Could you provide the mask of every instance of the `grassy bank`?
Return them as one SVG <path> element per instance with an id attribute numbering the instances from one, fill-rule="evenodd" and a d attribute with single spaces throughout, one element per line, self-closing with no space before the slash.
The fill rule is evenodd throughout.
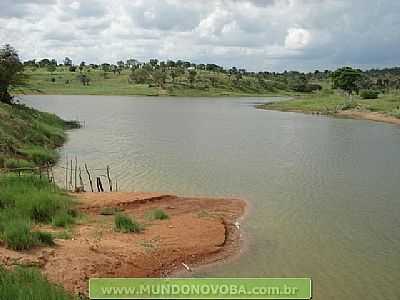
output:
<path id="1" fill-rule="evenodd" d="M 355 95 L 351 100 L 346 96 L 341 95 L 331 90 L 324 90 L 321 92 L 306 96 L 298 97 L 291 100 L 269 103 L 258 106 L 258 108 L 270 110 L 291 111 L 309 113 L 334 114 L 340 113 L 342 111 L 355 110 L 369 112 L 377 112 L 389 116 L 400 118 L 400 94 L 396 93 L 390 93 L 382 95 L 377 99 L 362 99 Z"/>
<path id="2" fill-rule="evenodd" d="M 20 300 L 24 299 L 37 300 L 71 300 L 74 298 L 69 295 L 60 287 L 50 284 L 36 269 L 19 267 L 12 271 L 7 271 L 0 265 L 0 299 Z"/>
<path id="3" fill-rule="evenodd" d="M 25 73 L 29 79 L 26 87 L 16 90 L 13 92 L 28 94 L 96 95 L 136 95 L 159 96 L 254 96 L 287 95 L 292 93 L 280 84 L 270 81 L 265 81 L 261 83 L 256 78 L 249 76 L 243 76 L 239 82 L 233 80 L 228 74 L 208 71 L 197 71 L 196 79 L 191 85 L 187 73 L 182 74 L 173 80 L 169 75 L 162 88 L 150 79 L 148 84 L 139 84 L 130 82 L 129 77 L 131 70 L 122 69 L 121 74 L 86 68 L 81 74 L 80 71 L 71 72 L 64 67 L 58 67 L 55 71 L 50 73 L 44 68 L 26 68 Z M 83 85 L 80 79 L 82 74 L 88 77 L 90 81 L 89 85 Z"/>
<path id="4" fill-rule="evenodd" d="M 65 142 L 66 138 L 65 130 L 69 128 L 78 127 L 74 122 L 66 122 L 52 114 L 41 112 L 23 105 L 9 105 L 0 103 L 0 168 L 24 168 L 43 165 L 47 163 L 53 163 L 57 160 L 58 155 L 55 149 L 60 146 Z"/>
<path id="5" fill-rule="evenodd" d="M 65 227 L 73 224 L 76 216 L 73 199 L 63 191 L 50 183 L 47 178 L 41 178 L 30 171 L 22 171 L 22 177 L 7 173 L 1 174 L 3 170 L 18 168 L 31 168 L 49 163 L 54 163 L 58 158 L 56 147 L 60 146 L 65 142 L 66 136 L 64 130 L 78 125 L 72 122 L 66 122 L 54 115 L 37 111 L 22 105 L 9 105 L 0 103 L 0 246 L 17 251 L 22 251 L 37 247 L 54 245 L 54 236 L 49 232 L 40 229 L 44 226 Z M 63 290 L 50 284 L 36 271 L 31 269 L 19 268 L 9 271 L 0 266 L 0 299 L 72 299 Z"/>

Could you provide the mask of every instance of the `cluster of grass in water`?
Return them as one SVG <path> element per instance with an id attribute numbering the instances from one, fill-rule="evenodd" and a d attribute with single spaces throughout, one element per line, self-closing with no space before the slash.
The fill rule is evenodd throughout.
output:
<path id="1" fill-rule="evenodd" d="M 65 227 L 73 223 L 77 213 L 73 209 L 73 201 L 69 196 L 59 189 L 50 184 L 47 180 L 32 176 L 18 176 L 11 175 L 7 176 L 0 176 L 0 239 L 8 248 L 19 251 L 29 249 L 35 246 L 42 245 L 50 245 L 54 244 L 52 235 L 48 233 L 32 230 L 33 225 L 38 224 L 51 224 L 58 227 Z"/>

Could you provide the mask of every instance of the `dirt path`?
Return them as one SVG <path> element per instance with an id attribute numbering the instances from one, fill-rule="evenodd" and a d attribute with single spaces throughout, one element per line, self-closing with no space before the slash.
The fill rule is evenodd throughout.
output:
<path id="1" fill-rule="evenodd" d="M 223 260 L 236 253 L 240 246 L 240 232 L 234 224 L 245 212 L 245 202 L 237 199 L 221 199 L 187 198 L 151 193 L 86 193 L 79 196 L 80 203 L 77 207 L 87 215 L 81 225 L 75 225 L 72 239 L 64 240 L 56 240 L 56 246 L 52 248 L 39 248 L 26 252 L 16 252 L 0 247 L 0 262 L 6 265 L 21 264 L 38 265 L 50 281 L 63 285 L 70 292 L 87 294 L 88 279 L 92 277 L 163 277 L 186 269 L 182 263 L 192 267 Z M 130 234 L 116 233 L 113 229 L 114 216 L 105 216 L 100 214 L 104 207 L 112 207 L 122 209 L 124 213 L 133 216 L 146 226 L 144 232 L 139 234 Z M 145 216 L 146 212 L 155 208 L 161 208 L 171 217 L 167 220 L 150 221 Z"/>

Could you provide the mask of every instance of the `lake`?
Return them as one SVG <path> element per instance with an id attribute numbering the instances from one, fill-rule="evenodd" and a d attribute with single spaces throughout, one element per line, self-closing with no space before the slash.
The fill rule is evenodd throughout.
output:
<path id="1" fill-rule="evenodd" d="M 198 276 L 261 277 L 313 277 L 314 299 L 400 299 L 400 127 L 382 123 L 260 110 L 254 109 L 254 103 L 272 101 L 267 98 L 169 98 L 81 96 L 24 96 L 21 101 L 39 109 L 56 113 L 64 118 L 85 120 L 85 128 L 69 132 L 69 140 L 61 150 L 61 165 L 66 154 L 71 158 L 76 154 L 80 161 L 88 163 L 89 168 L 100 169 L 109 164 L 121 190 L 166 192 L 180 195 L 231 196 L 245 198 L 250 204 L 250 211 L 243 225 L 243 229 L 248 241 L 248 249 L 238 258 L 225 264 L 199 270 Z M 102 175 L 105 171 L 97 171 L 96 175 Z"/>

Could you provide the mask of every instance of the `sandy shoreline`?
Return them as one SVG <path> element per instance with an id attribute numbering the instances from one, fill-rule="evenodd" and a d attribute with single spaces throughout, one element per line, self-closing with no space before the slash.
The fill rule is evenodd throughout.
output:
<path id="1" fill-rule="evenodd" d="M 15 252 L 0 246 L 0 262 L 7 266 L 20 264 L 38 266 L 51 282 L 63 285 L 69 292 L 87 294 L 88 279 L 92 277 L 162 277 L 188 271 L 184 264 L 191 269 L 200 266 L 223 261 L 239 253 L 241 241 L 239 229 L 236 222 L 242 218 L 246 210 L 246 203 L 238 199 L 222 199 L 181 197 L 154 193 L 85 193 L 79 195 L 78 208 L 87 215 L 81 223 L 73 227 L 72 239 L 62 240 L 57 238 L 55 248 L 38 248 L 23 252 Z M 144 233 L 130 234 L 116 233 L 113 229 L 114 216 L 106 216 L 99 214 L 104 207 L 120 208 L 126 214 L 131 215 L 145 225 Z M 167 220 L 148 221 L 145 216 L 148 211 L 160 207 L 171 217 Z"/>
<path id="2" fill-rule="evenodd" d="M 371 121 L 387 123 L 391 124 L 400 125 L 400 119 L 393 116 L 390 116 L 383 113 L 377 112 L 366 111 L 354 110 L 348 110 L 342 111 L 332 114 L 325 114 L 318 112 L 311 112 L 299 110 L 291 109 L 285 110 L 265 108 L 261 109 L 267 110 L 285 112 L 290 112 L 308 114 L 314 114 L 328 116 L 343 118 L 348 118 L 362 120 L 367 120 Z"/>

